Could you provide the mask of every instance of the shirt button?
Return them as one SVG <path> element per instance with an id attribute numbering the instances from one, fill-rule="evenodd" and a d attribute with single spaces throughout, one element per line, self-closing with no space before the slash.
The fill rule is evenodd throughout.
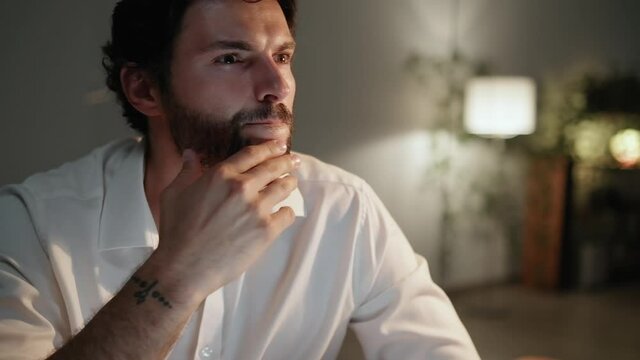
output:
<path id="1" fill-rule="evenodd" d="M 200 355 L 205 358 L 209 358 L 213 357 L 213 355 L 214 351 L 212 347 L 206 346 L 200 350 Z"/>

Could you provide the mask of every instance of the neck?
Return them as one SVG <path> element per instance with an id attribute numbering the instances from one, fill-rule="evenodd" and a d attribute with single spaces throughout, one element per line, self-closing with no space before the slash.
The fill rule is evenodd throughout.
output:
<path id="1" fill-rule="evenodd" d="M 181 169 L 182 165 L 182 159 L 176 148 L 171 136 L 168 132 L 159 132 L 154 129 L 150 128 L 147 139 L 147 146 L 145 154 L 145 166 L 144 187 L 147 200 L 157 228 L 160 229 L 160 196 L 163 190 L 170 185 Z"/>

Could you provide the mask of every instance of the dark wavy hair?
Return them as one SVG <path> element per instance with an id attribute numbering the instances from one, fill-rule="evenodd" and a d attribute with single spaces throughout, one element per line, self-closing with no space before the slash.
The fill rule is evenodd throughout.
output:
<path id="1" fill-rule="evenodd" d="M 182 24 L 182 20 L 187 9 L 195 0 L 120 0 L 115 7 L 112 16 L 111 38 L 102 48 L 103 54 L 102 65 L 106 71 L 106 84 L 110 90 L 114 91 L 122 108 L 122 113 L 130 127 L 144 135 L 148 134 L 148 121 L 146 116 L 135 109 L 128 101 L 124 93 L 120 79 L 121 69 L 129 63 L 141 69 L 146 70 L 162 91 L 166 93 L 170 86 L 170 68 L 174 43 L 180 31 Z M 292 34 L 295 28 L 296 0 L 278 0 Z M 234 0 L 254 3 L 262 0 Z"/>

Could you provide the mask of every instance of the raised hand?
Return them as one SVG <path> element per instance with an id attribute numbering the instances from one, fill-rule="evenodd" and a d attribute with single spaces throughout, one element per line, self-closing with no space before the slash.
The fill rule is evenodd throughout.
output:
<path id="1" fill-rule="evenodd" d="M 293 223 L 295 215 L 290 207 L 283 207 L 273 213 L 273 207 L 285 199 L 297 186 L 297 178 L 288 174 L 297 167 L 300 161 L 296 155 L 286 154 L 286 145 L 271 141 L 246 147 L 213 168 L 203 168 L 194 152 L 188 150 L 183 153 L 183 168 L 161 197 L 160 232 L 159 246 L 150 259 L 165 286 L 181 290 L 177 296 L 185 296 L 182 301 L 200 301 L 209 294 L 238 276 L 249 268 L 264 252 L 274 239 Z"/>

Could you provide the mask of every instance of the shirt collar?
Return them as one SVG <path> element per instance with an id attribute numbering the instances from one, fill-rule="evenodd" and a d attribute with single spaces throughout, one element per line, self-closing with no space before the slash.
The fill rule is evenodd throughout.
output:
<path id="1" fill-rule="evenodd" d="M 99 250 L 111 250 L 123 248 L 148 247 L 157 248 L 158 242 L 158 232 L 149 207 L 144 190 L 144 164 L 145 144 L 140 138 L 133 141 L 129 141 L 107 159 L 104 170 L 104 198 L 99 227 L 99 237 L 98 244 Z M 288 206 L 292 208 L 297 217 L 306 217 L 304 202 L 301 192 L 297 188 L 283 201 L 273 208 L 276 210 L 283 206 Z"/>

